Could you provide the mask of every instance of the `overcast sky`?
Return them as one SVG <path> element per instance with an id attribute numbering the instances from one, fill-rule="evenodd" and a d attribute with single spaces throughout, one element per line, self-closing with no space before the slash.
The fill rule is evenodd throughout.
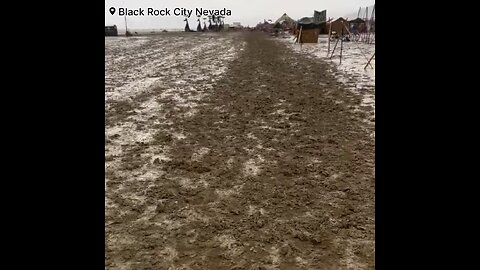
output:
<path id="1" fill-rule="evenodd" d="M 232 16 L 225 18 L 225 23 L 239 22 L 245 26 L 254 26 L 265 19 L 270 19 L 274 21 L 280 17 L 283 13 L 287 13 L 292 19 L 296 20 L 302 17 L 312 17 L 314 10 L 327 10 L 327 17 L 335 18 L 355 14 L 355 18 L 360 7 L 362 7 L 362 13 L 364 7 L 373 5 L 376 0 L 105 0 L 105 25 L 117 25 L 120 31 L 124 30 L 125 24 L 124 17 L 118 15 L 118 9 L 121 7 L 132 9 L 142 8 L 146 10 L 149 8 L 159 9 L 168 8 L 172 10 L 175 8 L 185 8 L 193 10 L 192 17 L 190 17 L 189 22 L 192 28 L 196 27 L 195 8 L 214 9 L 221 9 L 225 8 L 231 10 Z M 185 24 L 183 21 L 184 17 L 170 16 L 163 17 L 147 16 L 145 11 L 145 16 L 131 17 L 127 17 L 128 29 L 164 29 L 183 28 Z M 110 7 L 115 7 L 117 11 L 113 16 L 109 11 Z"/>

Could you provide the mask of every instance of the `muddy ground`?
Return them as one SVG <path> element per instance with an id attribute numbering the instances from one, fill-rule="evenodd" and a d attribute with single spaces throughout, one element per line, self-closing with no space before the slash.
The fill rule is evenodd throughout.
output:
<path id="1" fill-rule="evenodd" d="M 133 39 L 106 39 L 106 93 L 105 112 L 106 130 L 105 153 L 105 269 L 374 269 L 374 196 L 374 113 L 372 107 L 362 105 L 362 95 L 351 91 L 334 77 L 335 66 L 296 52 L 283 43 L 259 33 L 207 34 L 192 33 L 171 33 L 163 35 Z"/>

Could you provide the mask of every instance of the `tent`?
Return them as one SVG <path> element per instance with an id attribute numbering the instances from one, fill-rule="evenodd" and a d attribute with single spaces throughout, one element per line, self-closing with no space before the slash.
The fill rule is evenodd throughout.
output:
<path id="1" fill-rule="evenodd" d="M 285 12 L 280 18 L 276 20 L 274 24 L 280 23 L 279 24 L 291 25 L 295 24 L 295 20 L 291 19 Z"/>
<path id="2" fill-rule="evenodd" d="M 341 17 L 331 22 L 331 30 L 332 32 L 336 32 L 339 35 L 341 35 L 343 29 L 345 35 L 348 34 L 347 30 L 344 28 L 350 29 L 348 21 Z"/>

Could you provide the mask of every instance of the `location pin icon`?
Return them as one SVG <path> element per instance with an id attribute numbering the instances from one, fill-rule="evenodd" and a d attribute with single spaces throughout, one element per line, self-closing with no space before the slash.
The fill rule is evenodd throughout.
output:
<path id="1" fill-rule="evenodd" d="M 114 14 L 116 10 L 114 7 L 111 7 L 109 10 L 112 15 L 114 15 Z"/>

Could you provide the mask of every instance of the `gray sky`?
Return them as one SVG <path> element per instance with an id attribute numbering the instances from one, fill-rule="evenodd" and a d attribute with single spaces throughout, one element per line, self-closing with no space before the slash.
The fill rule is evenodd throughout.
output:
<path id="1" fill-rule="evenodd" d="M 327 17 L 337 18 L 337 17 L 355 14 L 355 18 L 360 7 L 362 7 L 362 13 L 364 7 L 373 5 L 376 0 L 105 0 L 105 25 L 111 25 L 115 24 L 119 27 L 119 31 L 124 30 L 125 24 L 123 16 L 119 16 L 118 14 L 118 8 L 122 7 L 132 9 L 144 8 L 142 9 L 152 8 L 156 9 L 169 8 L 172 13 L 174 8 L 185 8 L 193 10 L 192 17 L 189 18 L 189 23 L 192 28 L 196 27 L 197 23 L 195 13 L 195 8 L 214 9 L 221 9 L 225 8 L 231 10 L 232 15 L 225 19 L 225 23 L 240 22 L 245 26 L 254 26 L 259 22 L 263 22 L 263 19 L 270 19 L 274 21 L 280 17 L 283 13 L 287 13 L 292 19 L 296 20 L 302 17 L 312 17 L 314 10 L 327 10 Z M 131 17 L 127 17 L 127 22 L 129 29 L 161 29 L 184 28 L 184 17 L 170 16 L 162 17 L 148 16 L 145 10 L 145 16 Z M 109 14 L 109 7 L 115 7 L 117 11 L 114 15 Z"/>

